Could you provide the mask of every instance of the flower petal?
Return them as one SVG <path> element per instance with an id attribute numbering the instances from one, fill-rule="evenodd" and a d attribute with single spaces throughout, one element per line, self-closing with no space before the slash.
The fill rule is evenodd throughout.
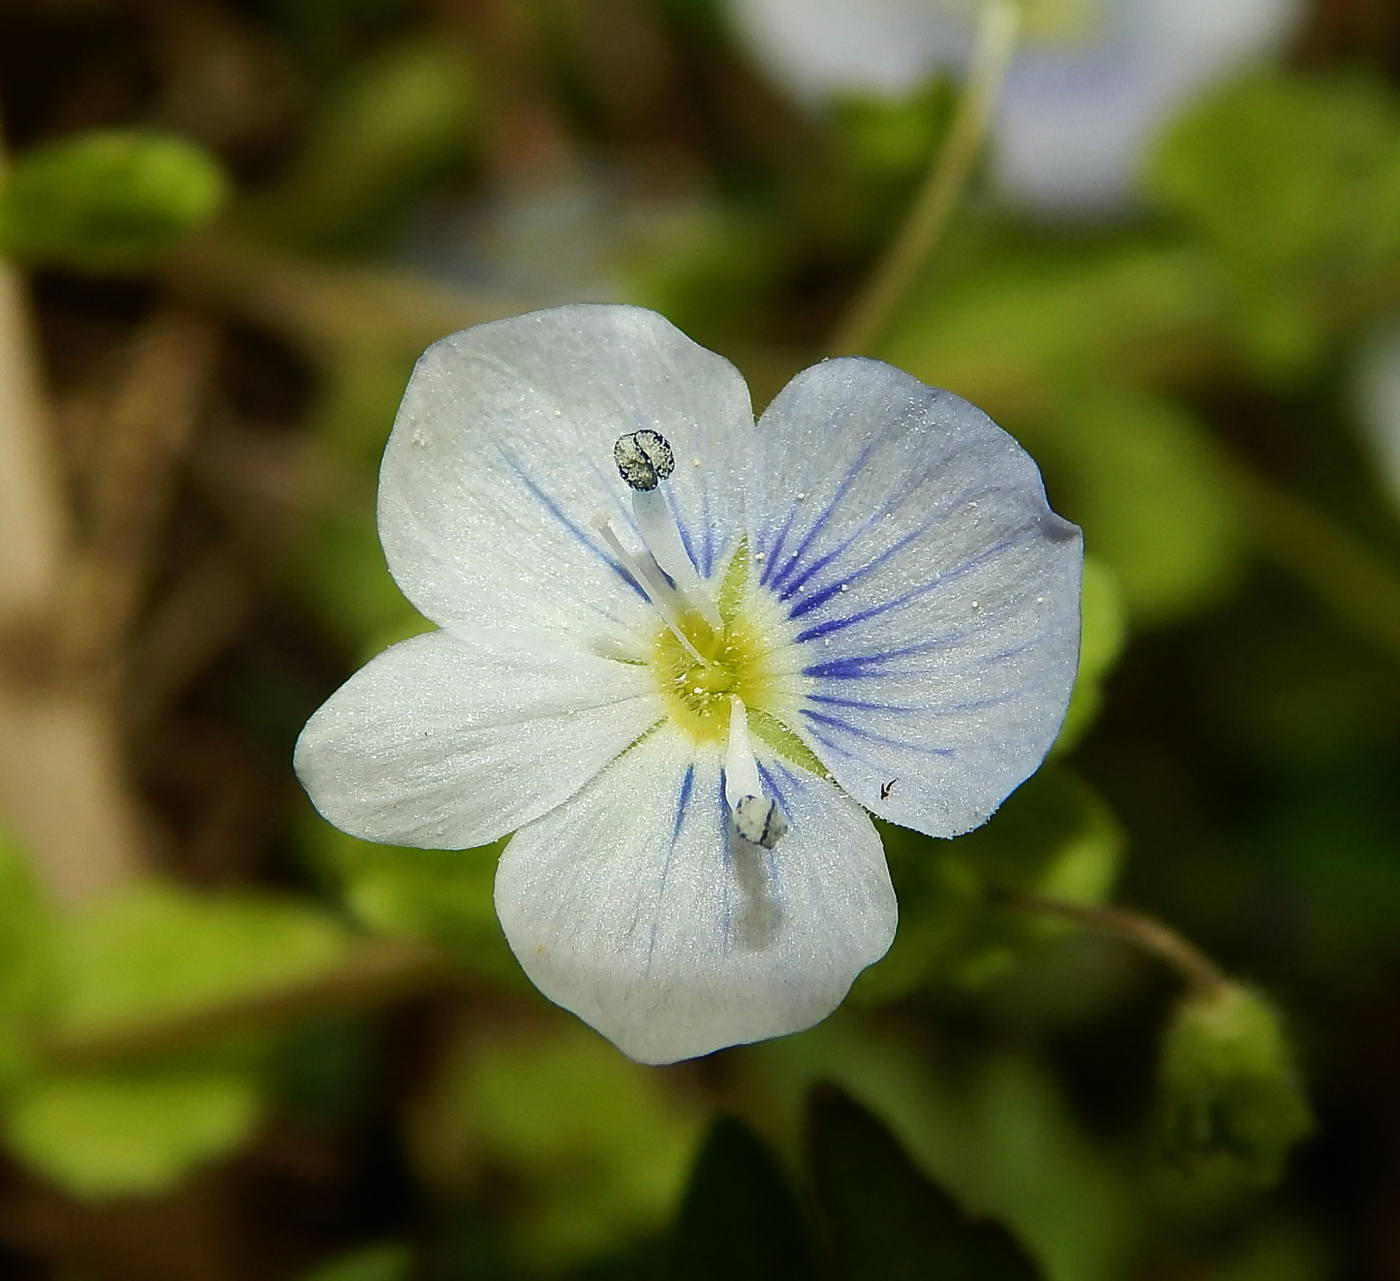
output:
<path id="1" fill-rule="evenodd" d="M 296 743 L 295 769 L 317 808 L 333 825 L 362 839 L 428 848 L 470 848 L 496 839 L 566 800 L 665 714 L 647 669 L 582 653 L 564 658 L 555 650 L 479 633 L 467 641 L 441 630 L 414 637 L 384 651 L 357 673 L 313 715 Z"/>
<path id="2" fill-rule="evenodd" d="M 849 793 L 879 815 L 934 836 L 953 836 L 980 824 L 1040 763 L 1063 719 L 1077 666 L 1081 532 L 1049 510 L 1036 466 L 1013 439 L 970 404 L 877 361 L 842 357 L 803 371 L 779 394 L 760 422 L 754 510 L 769 514 L 755 531 L 755 545 L 764 558 L 763 583 L 787 611 L 810 690 L 793 727 Z"/>
<path id="3" fill-rule="evenodd" d="M 476 326 L 432 345 L 417 364 L 388 442 L 381 472 L 379 526 L 390 569 L 408 598 L 428 617 L 449 629 L 479 625 L 508 627 L 594 645 L 650 625 L 652 616 L 637 588 L 595 532 L 600 517 L 631 527 L 630 493 L 611 460 L 618 436 L 643 428 L 657 429 L 672 442 L 678 465 L 665 490 L 702 574 L 709 574 L 743 525 L 741 477 L 747 468 L 752 416 L 746 385 L 730 363 L 694 343 L 656 313 L 628 306 L 571 305 Z"/>
<path id="4" fill-rule="evenodd" d="M 809 1027 L 835 1009 L 859 971 L 882 956 L 893 938 L 897 910 L 878 836 L 866 815 L 827 781 L 776 762 L 765 767 L 766 780 L 788 815 L 790 830 L 771 852 L 737 840 L 724 804 L 718 751 L 701 754 L 672 726 L 664 725 L 620 758 L 572 800 L 516 833 L 501 859 L 496 882 L 496 908 L 511 946 L 531 980 L 552 1000 L 573 1011 L 640 1062 L 664 1063 Z"/>

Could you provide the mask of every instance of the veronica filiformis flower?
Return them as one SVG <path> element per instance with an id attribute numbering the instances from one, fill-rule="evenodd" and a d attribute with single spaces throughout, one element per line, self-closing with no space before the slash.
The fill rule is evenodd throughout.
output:
<path id="1" fill-rule="evenodd" d="M 666 1062 L 807 1027 L 827 1015 L 893 938 L 897 908 L 871 813 L 938 837 L 975 828 L 1043 759 L 1064 714 L 1077 660 L 1080 532 L 1048 509 L 1036 466 L 1014 441 L 971 405 L 874 360 L 830 359 L 796 376 L 756 424 L 738 371 L 648 310 L 580 304 L 483 325 L 439 341 L 419 361 L 384 453 L 378 523 L 391 572 L 410 600 L 441 629 L 392 646 L 357 674 L 311 719 L 297 746 L 296 768 L 319 810 L 341 829 L 370 840 L 439 848 L 476 847 L 515 831 L 498 865 L 495 904 L 510 945 L 535 985 L 643 1062 Z"/>
<path id="2" fill-rule="evenodd" d="M 991 170 L 1000 191 L 1019 205 L 1054 214 L 1101 213 L 1129 202 L 1147 150 L 1175 114 L 1196 95 L 1238 68 L 1278 52 L 1297 29 L 1305 7 L 1300 0 L 1022 0 L 1022 45 L 1006 79 L 991 127 Z M 913 92 L 931 73 L 960 71 L 966 64 L 980 0 L 727 0 L 739 31 L 755 54 L 797 96 L 815 102 L 842 92 L 894 97 Z"/>

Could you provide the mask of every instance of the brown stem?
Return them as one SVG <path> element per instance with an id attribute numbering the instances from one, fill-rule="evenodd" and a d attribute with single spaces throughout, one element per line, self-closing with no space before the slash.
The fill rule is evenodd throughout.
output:
<path id="1" fill-rule="evenodd" d="M 1007 886 L 989 888 L 988 895 L 991 901 L 1019 910 L 1060 917 L 1097 932 L 1123 939 L 1150 953 L 1173 969 L 1200 995 L 1210 995 L 1221 989 L 1227 982 L 1225 975 L 1206 955 L 1170 928 L 1151 917 L 1118 907 L 1080 903 Z"/>

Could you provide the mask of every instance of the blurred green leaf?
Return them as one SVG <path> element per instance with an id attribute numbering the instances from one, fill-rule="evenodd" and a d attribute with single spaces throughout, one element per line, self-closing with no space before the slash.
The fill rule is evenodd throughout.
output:
<path id="1" fill-rule="evenodd" d="M 10 1086 L 31 1065 L 35 1040 L 46 1010 L 51 1006 L 57 983 L 56 923 L 53 911 L 42 894 L 28 862 L 15 842 L 0 832 L 0 1091 Z"/>
<path id="2" fill-rule="evenodd" d="M 742 1121 L 722 1116 L 713 1123 L 697 1160 L 671 1237 L 668 1281 L 709 1281 L 721 1277 L 736 1281 L 814 1281 L 817 1274 L 796 1200 L 778 1163 L 759 1138 Z"/>
<path id="3" fill-rule="evenodd" d="M 396 1244 L 385 1244 L 360 1249 L 323 1264 L 302 1275 L 299 1281 L 407 1281 L 414 1269 L 414 1255 L 407 1246 Z"/>
<path id="4" fill-rule="evenodd" d="M 476 75 L 448 40 L 421 38 L 379 51 L 359 65 L 323 104 L 300 151 L 280 183 L 246 202 L 240 211 L 241 224 L 263 236 L 309 249 L 340 250 L 362 247 L 383 233 L 414 198 L 470 154 L 481 118 L 482 102 Z"/>
<path id="5" fill-rule="evenodd" d="M 248 894 L 204 896 L 166 884 L 148 882 L 123 892 L 67 920 L 62 939 L 67 983 L 52 1024 L 56 1035 L 75 1035 L 107 1030 L 124 1023 L 179 1014 L 297 982 L 332 967 L 343 957 L 349 941 L 345 929 L 326 913 L 306 905 Z"/>
<path id="6" fill-rule="evenodd" d="M 209 222 L 224 202 L 228 183 L 219 161 L 193 143 L 176 136 L 137 130 L 104 130 L 89 132 L 38 146 L 17 156 L 0 186 L 0 251 L 26 263 L 104 274 L 131 274 L 152 270 L 179 240 Z"/>
<path id="7" fill-rule="evenodd" d="M 1334 311 L 1353 311 L 1385 277 L 1400 272 L 1400 225 L 1392 214 L 1400 200 L 1400 102 L 1389 88 L 1354 75 L 1322 79 L 1270 71 L 1232 84 L 1191 112 L 1165 140 L 1152 169 L 1150 187 L 1158 199 L 1204 232 L 1218 253 L 1234 291 L 1242 335 L 1263 371 L 1286 373 L 1307 368 L 1318 354 Z"/>
<path id="8" fill-rule="evenodd" d="M 1121 654 L 1127 639 L 1127 629 L 1124 606 L 1114 573 L 1106 564 L 1091 556 L 1084 560 L 1081 605 L 1081 641 L 1076 681 L 1066 717 L 1051 753 L 1056 755 L 1071 751 L 1096 720 L 1103 698 L 1103 682 Z"/>
<path id="9" fill-rule="evenodd" d="M 809 1159 L 816 1198 L 840 1275 L 848 1281 L 892 1281 L 937 1278 L 941 1281 L 1036 1281 L 1044 1275 L 1017 1241 L 1000 1225 L 970 1220 L 952 1198 L 918 1169 L 892 1134 L 876 1118 L 833 1085 L 816 1089 L 809 1104 Z"/>
<path id="10" fill-rule="evenodd" d="M 306 829 L 314 860 L 327 863 L 340 883 L 348 907 L 361 922 L 380 934 L 435 943 L 466 969 L 507 987 L 528 991 L 529 986 L 508 948 L 496 917 L 493 894 L 497 860 L 507 840 L 472 850 L 431 850 L 372 844 L 341 833 L 317 818 Z"/>
<path id="11" fill-rule="evenodd" d="M 1112 568 L 1132 619 L 1158 625 L 1186 616 L 1217 600 L 1238 572 L 1245 543 L 1227 471 L 1204 430 L 1182 408 L 1148 394 L 1104 386 L 1101 381 L 1063 400 L 1040 450 L 1044 462 L 1064 476 L 1063 510 L 1084 527 L 1087 550 Z"/>
<path id="12" fill-rule="evenodd" d="M 1278 1013 L 1261 996 L 1238 984 L 1226 984 L 1214 992 L 1189 994 L 1180 1004 L 1166 1033 L 1161 1072 L 1162 1139 L 1169 1154 L 1189 1168 L 1220 1161 L 1237 1169 L 1248 1181 L 1266 1185 L 1280 1178 L 1289 1149 L 1313 1130 L 1313 1120 Z"/>
<path id="13" fill-rule="evenodd" d="M 146 1068 L 102 1073 L 57 1073 L 29 1083 L 7 1104 L 2 1122 L 7 1145 L 20 1160 L 73 1195 L 92 1198 L 128 1195 L 152 1195 L 168 1189 L 196 1165 L 235 1149 L 248 1137 L 260 1114 L 259 1093 L 254 1075 L 242 1070 L 169 1071 Z"/>
<path id="14" fill-rule="evenodd" d="M 1220 330 L 1219 292 L 1208 257 L 1193 247 L 1134 240 L 1003 247 L 957 271 L 931 279 L 896 325 L 878 355 L 931 385 L 949 388 L 992 414 L 1038 455 L 1045 440 L 1040 421 L 1053 411 L 1055 394 L 1068 381 L 1088 379 L 1098 387 L 1106 370 L 1119 380 L 1155 379 L 1194 357 L 1203 337 Z"/>
<path id="15" fill-rule="evenodd" d="M 1064 766 L 1048 765 L 1015 791 L 985 826 L 958 839 L 954 849 L 984 884 L 1008 886 L 1075 902 L 1098 903 L 1108 898 L 1119 876 L 1126 848 L 1125 833 L 1105 801 L 1087 782 Z M 951 976 L 959 984 L 975 987 L 1002 976 L 1033 943 L 1061 936 L 1073 928 L 1062 921 L 989 905 L 970 924 Z"/>
<path id="16" fill-rule="evenodd" d="M 514 1192 L 502 1218 L 521 1262 L 531 1269 L 552 1271 L 603 1256 L 657 1231 L 679 1200 L 690 1156 L 699 1140 L 700 1119 L 682 1093 L 668 1089 L 673 1074 L 639 1066 L 568 1015 L 552 1012 L 545 1029 L 534 1035 L 480 1027 L 447 1058 L 436 1087 L 417 1103 L 410 1127 L 411 1143 L 421 1174 L 457 1191 L 508 1185 Z"/>

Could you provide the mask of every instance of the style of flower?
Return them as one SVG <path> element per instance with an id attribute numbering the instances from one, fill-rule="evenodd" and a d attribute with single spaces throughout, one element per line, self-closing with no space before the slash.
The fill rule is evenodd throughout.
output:
<path id="1" fill-rule="evenodd" d="M 974 406 L 872 359 L 832 358 L 797 375 L 755 425 L 742 376 L 652 312 L 627 306 L 573 305 L 478 326 L 435 343 L 418 363 L 384 453 L 378 523 L 390 570 L 409 599 L 440 628 L 382 652 L 314 714 L 297 744 L 296 770 L 324 817 L 369 841 L 465 850 L 515 832 L 499 861 L 494 898 L 509 945 L 536 986 L 642 1062 L 663 1063 L 805 1028 L 832 1012 L 858 973 L 889 948 L 898 911 L 872 814 L 938 837 L 973 829 L 1043 760 L 1064 714 L 1077 663 L 1080 531 L 1049 510 L 1035 463 Z"/>
<path id="2" fill-rule="evenodd" d="M 1183 104 L 1228 72 L 1278 51 L 1295 31 L 1304 6 L 1297 0 L 1025 0 L 1024 44 L 1008 75 L 992 126 L 992 171 L 1000 190 L 1013 201 L 1049 213 L 1070 214 L 1110 210 L 1130 200 L 1144 153 L 1162 127 Z M 967 59 L 975 0 L 728 0 L 738 29 L 758 58 L 799 97 L 813 102 L 841 92 L 893 97 L 908 93 L 935 72 L 956 72 Z"/>

